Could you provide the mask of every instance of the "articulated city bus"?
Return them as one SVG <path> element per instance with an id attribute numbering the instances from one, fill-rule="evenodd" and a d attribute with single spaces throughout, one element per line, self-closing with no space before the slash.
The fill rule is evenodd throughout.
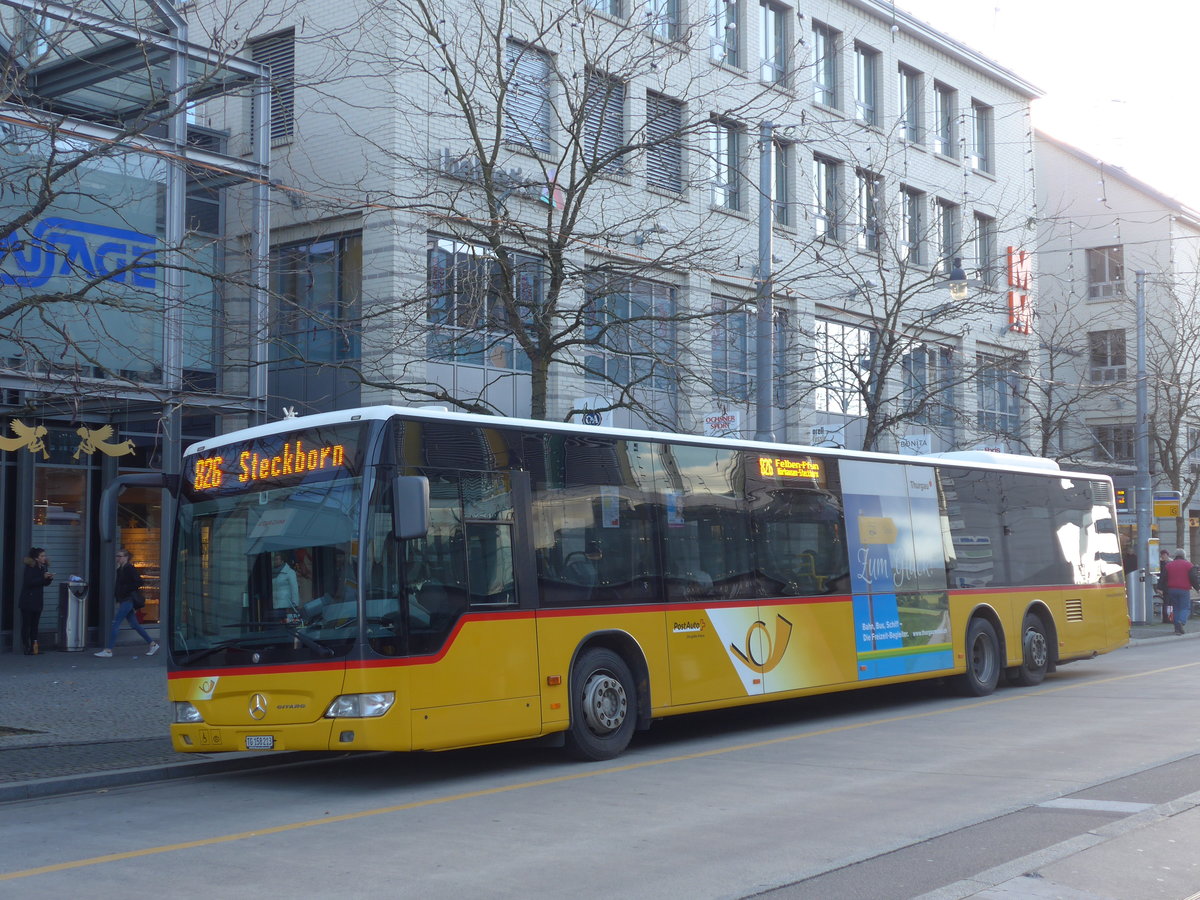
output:
<path id="1" fill-rule="evenodd" d="M 920 679 L 950 679 L 967 695 L 988 695 L 1001 680 L 1034 686 L 1059 665 L 1121 648 L 1129 631 L 1112 487 L 1106 476 L 1068 473 L 1037 459 L 1023 466 L 961 459 L 899 456 L 385 407 L 289 419 L 216 438 L 187 449 L 180 486 L 176 562 L 165 622 L 174 746 L 178 751 L 307 750 L 432 750 L 552 736 L 582 759 L 611 759 L 657 717 Z"/>

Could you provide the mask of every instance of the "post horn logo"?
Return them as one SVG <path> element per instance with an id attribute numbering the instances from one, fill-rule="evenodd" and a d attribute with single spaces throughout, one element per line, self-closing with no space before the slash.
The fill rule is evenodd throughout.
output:
<path id="1" fill-rule="evenodd" d="M 782 616 L 777 614 L 775 635 L 773 640 L 765 622 L 759 620 L 750 625 L 745 640 L 744 651 L 731 643 L 730 650 L 749 668 L 756 672 L 763 674 L 771 671 L 780 663 L 786 651 L 793 627 L 792 623 Z"/>

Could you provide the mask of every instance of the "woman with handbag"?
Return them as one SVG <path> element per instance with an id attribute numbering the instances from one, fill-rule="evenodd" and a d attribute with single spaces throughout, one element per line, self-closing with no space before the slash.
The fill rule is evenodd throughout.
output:
<path id="1" fill-rule="evenodd" d="M 129 551 L 122 548 L 116 554 L 117 568 L 114 584 L 114 595 L 117 605 L 106 647 L 93 655 L 102 658 L 111 658 L 114 645 L 122 622 L 127 619 L 132 627 L 149 645 L 146 655 L 151 657 L 159 650 L 159 644 L 155 642 L 137 620 L 136 611 L 144 606 L 144 600 L 140 593 L 142 582 L 140 574 L 132 563 L 132 557 Z"/>

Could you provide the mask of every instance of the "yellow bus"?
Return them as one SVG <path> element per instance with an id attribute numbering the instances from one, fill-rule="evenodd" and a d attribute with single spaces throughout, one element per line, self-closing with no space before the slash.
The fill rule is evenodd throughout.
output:
<path id="1" fill-rule="evenodd" d="M 173 746 L 179 751 L 432 750 L 550 737 L 583 759 L 612 759 L 658 717 L 921 679 L 950 679 L 967 695 L 988 695 L 1002 680 L 1034 686 L 1061 664 L 1114 650 L 1128 642 L 1129 627 L 1111 481 L 1103 476 L 1060 471 L 1054 463 L 900 456 L 378 406 L 286 420 L 211 439 L 186 450 L 163 642 L 168 649 Z"/>

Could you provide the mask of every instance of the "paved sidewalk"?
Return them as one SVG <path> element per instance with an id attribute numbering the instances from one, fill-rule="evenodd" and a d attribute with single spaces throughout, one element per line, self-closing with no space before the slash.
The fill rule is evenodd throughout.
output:
<path id="1" fill-rule="evenodd" d="M 178 754 L 172 749 L 169 736 L 170 710 L 166 694 L 166 651 L 147 658 L 147 645 L 131 632 L 121 637 L 111 659 L 95 658 L 95 646 L 80 652 L 49 651 L 32 657 L 10 652 L 0 653 L 0 804 L 9 801 L 279 763 L 285 754 L 224 753 L 220 754 Z M 304 757 L 300 754 L 286 754 L 290 760 Z"/>
<path id="2" fill-rule="evenodd" d="M 146 658 L 146 645 L 131 634 L 116 648 L 113 659 L 97 659 L 92 648 L 82 652 L 48 652 L 35 657 L 0 652 L 0 804 L 61 794 L 320 758 L 312 753 L 258 754 L 253 753 L 175 754 L 169 742 L 170 709 L 166 697 L 165 652 Z M 1127 900 L 1131 897 L 1200 900 L 1200 847 L 1192 838 L 1200 824 L 1200 793 L 1142 812 L 926 895 L 928 900 Z M 1200 621 L 1193 632 L 1177 637 L 1168 623 L 1133 626 L 1131 644 L 1191 641 L 1200 636 Z"/>

